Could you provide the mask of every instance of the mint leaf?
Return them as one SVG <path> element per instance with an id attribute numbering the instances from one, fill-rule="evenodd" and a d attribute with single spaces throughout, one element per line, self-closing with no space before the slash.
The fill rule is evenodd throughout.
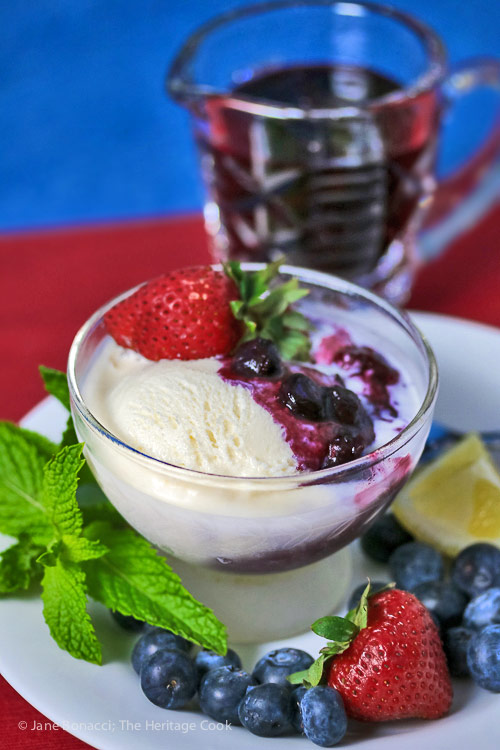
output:
<path id="1" fill-rule="evenodd" d="M 51 522 L 60 536 L 78 536 L 81 532 L 83 524 L 83 519 L 76 500 L 76 492 L 78 484 L 78 474 L 84 463 L 82 456 L 83 444 L 63 447 L 44 467 L 43 490 L 41 500 Z"/>
<path id="2" fill-rule="evenodd" d="M 53 638 L 61 648 L 67 650 L 72 656 L 97 664 L 102 664 L 101 648 L 96 636 L 90 617 L 86 610 L 87 599 L 86 595 L 85 574 L 77 564 L 59 559 L 54 565 L 45 567 L 42 582 L 43 615 Z"/>
<path id="3" fill-rule="evenodd" d="M 40 578 L 42 573 L 42 569 L 36 562 L 39 555 L 42 549 L 39 545 L 34 544 L 27 534 L 21 534 L 18 542 L 7 549 L 0 556 L 0 594 L 10 593 L 22 589 L 27 589 L 32 581 Z"/>
<path id="4" fill-rule="evenodd" d="M 359 631 L 359 627 L 352 622 L 341 617 L 335 616 L 326 616 L 314 622 L 311 628 L 315 633 L 329 640 L 336 641 L 350 641 Z"/>
<path id="5" fill-rule="evenodd" d="M 74 562 L 81 562 L 101 557 L 109 552 L 109 548 L 98 541 L 92 541 L 84 537 L 72 538 L 74 537 L 65 537 L 65 542 L 63 554 L 64 559 Z"/>
<path id="6" fill-rule="evenodd" d="M 101 557 L 109 552 L 108 548 L 98 541 L 91 541 L 83 537 L 66 537 L 64 542 L 61 540 L 57 540 L 41 554 L 36 561 L 44 566 L 54 566 L 60 560 L 78 563 Z"/>
<path id="7" fill-rule="evenodd" d="M 104 522 L 97 522 L 86 528 L 85 537 L 92 539 L 98 539 L 111 550 L 102 558 L 85 563 L 89 594 L 109 608 L 145 621 L 150 624 L 168 628 L 194 642 L 220 653 L 226 653 L 225 627 L 218 621 L 212 611 L 194 599 L 182 585 L 180 579 L 171 569 L 164 558 L 158 555 L 148 542 L 130 529 L 116 530 Z"/>
<path id="8" fill-rule="evenodd" d="M 78 485 L 78 476 L 84 464 L 82 456 L 83 443 L 62 448 L 44 467 L 44 478 L 42 500 L 47 513 L 56 533 L 62 544 L 57 554 L 66 560 L 77 562 L 98 558 L 107 553 L 108 548 L 96 540 L 92 541 L 80 536 L 83 526 L 83 516 L 76 499 L 76 493 Z M 41 562 L 48 564 L 53 564 L 51 556 L 42 557 Z M 54 549 L 49 550 L 54 555 Z"/>
<path id="9" fill-rule="evenodd" d="M 39 371 L 44 383 L 45 388 L 47 392 L 57 398 L 66 409 L 70 412 L 70 400 L 69 391 L 66 374 L 58 370 L 46 367 L 42 365 L 39 367 Z"/>
<path id="10" fill-rule="evenodd" d="M 40 365 L 39 371 L 44 383 L 45 388 L 47 392 L 57 398 L 66 409 L 70 412 L 70 399 L 69 390 L 66 373 L 61 371 Z M 72 445 L 79 442 L 75 430 L 71 414 L 68 418 L 66 426 L 60 443 L 60 447 Z M 88 476 L 85 480 L 88 481 Z"/>
<path id="11" fill-rule="evenodd" d="M 62 438 L 60 443 L 60 447 L 68 446 L 73 445 L 79 442 L 75 430 L 71 414 L 68 418 L 65 429 L 63 433 Z"/>
<path id="12" fill-rule="evenodd" d="M 28 533 L 35 544 L 46 544 L 52 538 L 53 530 L 42 503 L 43 481 L 44 475 L 43 470 L 45 464 L 57 450 L 56 446 L 50 441 L 35 433 L 7 422 L 0 422 L 0 532 L 16 537 L 24 532 Z"/>
<path id="13" fill-rule="evenodd" d="M 109 521 L 114 527 L 121 528 L 129 527 L 127 523 L 107 498 L 98 484 L 95 482 L 91 484 L 80 484 L 77 491 L 77 501 L 83 517 L 84 525 L 88 525 L 95 521 Z"/>
<path id="14" fill-rule="evenodd" d="M 97 521 L 108 521 L 116 528 L 127 528 L 128 524 L 109 501 L 106 500 L 101 503 L 88 505 L 89 506 L 82 504 L 80 500 L 79 502 L 85 525 L 89 525 Z M 83 487 L 79 489 L 83 490 Z"/>
<path id="15" fill-rule="evenodd" d="M 50 566 L 55 566 L 60 558 L 63 550 L 63 544 L 61 540 L 56 540 L 49 546 L 45 550 L 37 559 L 37 562 L 45 567 Z"/>

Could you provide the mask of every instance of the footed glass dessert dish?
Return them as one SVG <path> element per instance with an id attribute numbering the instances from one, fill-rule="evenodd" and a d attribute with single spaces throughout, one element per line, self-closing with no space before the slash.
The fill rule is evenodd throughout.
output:
<path id="1" fill-rule="evenodd" d="M 283 266 L 278 276 L 281 283 L 295 277 L 309 294 L 293 306 L 312 323 L 312 363 L 288 363 L 266 378 L 246 375 L 237 359 L 195 360 L 206 364 L 190 366 L 189 377 L 206 387 L 216 377 L 228 391 L 242 385 L 264 415 L 257 434 L 249 434 L 245 420 L 232 425 L 218 418 L 217 409 L 226 410 L 225 396 L 210 402 L 210 389 L 204 409 L 212 412 L 211 423 L 233 438 L 226 452 L 239 465 L 247 439 L 262 465 L 268 452 L 270 469 L 260 476 L 237 476 L 180 466 L 158 457 L 155 444 L 158 426 L 157 412 L 150 424 L 140 420 L 144 434 L 139 443 L 126 438 L 143 406 L 129 390 L 131 371 L 140 373 L 144 400 L 166 399 L 172 425 L 168 438 L 175 455 L 181 437 L 176 418 L 194 418 L 198 404 L 182 402 L 177 383 L 185 380 L 186 369 L 177 381 L 178 362 L 150 362 L 130 350 L 117 351 L 105 321 L 110 309 L 136 291 L 131 290 L 98 310 L 78 332 L 69 355 L 68 373 L 73 419 L 91 469 L 108 498 L 130 524 L 164 553 L 191 593 L 212 608 L 227 626 L 231 642 L 260 642 L 283 638 L 307 629 L 314 620 L 337 608 L 351 579 L 348 543 L 359 537 L 394 498 L 418 463 L 430 428 L 437 390 L 437 367 L 431 350 L 407 315 L 376 296 L 344 280 L 310 270 Z M 338 399 L 334 406 L 325 406 L 325 388 Z M 327 415 L 310 410 L 315 398 Z M 114 394 L 113 399 L 103 398 L 106 383 Z M 242 264 L 245 270 L 260 269 L 260 264 Z M 322 435 L 330 435 L 327 451 Z M 350 461 L 341 455 L 347 445 Z M 306 408 L 301 400 L 306 383 Z M 327 414 L 335 410 L 337 423 Z"/>

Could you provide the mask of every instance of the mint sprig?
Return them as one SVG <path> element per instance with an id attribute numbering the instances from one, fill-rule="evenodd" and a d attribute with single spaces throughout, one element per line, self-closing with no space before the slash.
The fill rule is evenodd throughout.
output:
<path id="1" fill-rule="evenodd" d="M 44 466 L 58 448 L 50 441 L 35 433 L 7 422 L 0 422 L 0 532 L 18 538 L 24 533 L 28 534 L 33 543 L 43 545 L 50 541 L 52 534 L 51 526 L 41 502 L 41 496 L 44 477 Z"/>
<path id="2" fill-rule="evenodd" d="M 86 609 L 87 605 L 87 595 L 85 581 L 85 573 L 78 564 L 57 558 L 53 565 L 46 565 L 42 582 L 43 615 L 52 636 L 61 648 L 67 650 L 72 656 L 97 664 L 102 664 L 102 656 L 100 644 L 98 640 L 90 617 Z"/>
<path id="3" fill-rule="evenodd" d="M 65 373 L 59 370 L 40 365 L 39 369 L 46 391 L 58 399 L 63 406 L 69 411 L 70 409 L 70 403 L 69 392 Z"/>
<path id="4" fill-rule="evenodd" d="M 89 539 L 101 539 L 109 549 L 108 554 L 85 565 L 90 595 L 110 608 L 146 621 L 150 624 L 166 627 L 196 643 L 219 652 L 225 652 L 225 633 L 209 608 L 196 601 L 182 585 L 179 577 L 172 571 L 165 558 L 161 556 L 141 537 L 129 528 L 116 529 L 106 522 L 96 522 L 88 527 L 85 533 Z"/>
<path id="5" fill-rule="evenodd" d="M 89 595 L 114 610 L 171 630 L 221 654 L 226 652 L 226 631 L 211 610 L 193 598 L 184 588 L 163 557 L 126 523 L 97 487 L 82 483 L 82 477 L 89 478 L 82 453 L 83 444 L 66 445 L 64 437 L 59 447 L 40 435 L 7 422 L 0 422 L 0 532 L 17 538 L 17 542 L 0 554 L 0 595 L 10 595 L 41 581 L 44 618 L 52 636 L 60 646 L 74 656 L 98 664 L 102 661 L 101 648 L 87 608 Z M 42 367 L 42 374 L 47 389 L 69 409 L 69 395 L 64 374 Z"/>
<path id="6" fill-rule="evenodd" d="M 325 667 L 333 657 L 346 651 L 361 630 L 367 627 L 368 615 L 368 599 L 376 593 L 391 587 L 395 584 L 389 584 L 381 589 L 373 590 L 369 580 L 357 606 L 349 611 L 344 617 L 336 616 L 325 616 L 315 621 L 311 627 L 316 634 L 327 639 L 327 644 L 320 651 L 319 656 L 308 669 L 289 675 L 287 679 L 293 684 L 302 684 L 308 688 L 319 685 L 324 680 Z"/>
<path id="7" fill-rule="evenodd" d="M 16 591 L 28 589 L 32 582 L 41 578 L 43 572 L 41 568 L 37 563 L 37 558 L 43 553 L 43 547 L 34 543 L 26 533 L 20 533 L 18 541 L 3 552 L 0 559 L 0 594 L 9 594 Z"/>
<path id="8" fill-rule="evenodd" d="M 282 260 L 267 265 L 259 271 L 244 271 L 239 263 L 234 261 L 224 264 L 224 270 L 227 276 L 232 279 L 238 288 L 241 298 L 230 303 L 233 315 L 244 324 L 245 330 L 239 344 L 257 337 L 267 338 L 274 341 L 284 359 L 308 360 L 311 344 L 308 333 L 312 326 L 302 313 L 291 308 L 292 304 L 308 294 L 308 290 L 299 288 L 299 281 L 295 278 L 276 286 L 269 286 L 278 274 Z"/>

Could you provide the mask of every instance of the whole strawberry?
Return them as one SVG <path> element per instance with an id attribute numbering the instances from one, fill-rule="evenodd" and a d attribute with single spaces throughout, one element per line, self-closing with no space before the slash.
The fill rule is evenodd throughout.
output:
<path id="1" fill-rule="evenodd" d="M 198 359 L 229 353 L 243 334 L 243 324 L 233 316 L 230 302 L 239 299 L 239 292 L 235 283 L 224 272 L 215 270 L 208 266 L 200 266 L 175 271 L 157 278 L 145 284 L 107 312 L 104 319 L 108 331 L 119 345 L 135 350 L 150 360 L 169 359 Z"/>
<path id="2" fill-rule="evenodd" d="M 279 271 L 280 260 L 258 270 L 244 271 L 238 262 L 227 263 L 221 271 L 208 266 L 190 267 L 166 274 L 143 285 L 108 311 L 103 317 L 107 330 L 119 345 L 134 350 L 150 360 L 171 359 L 192 360 L 230 354 L 237 344 L 260 336 L 272 340 L 278 347 L 282 356 L 288 359 L 306 359 L 309 353 L 310 341 L 307 332 L 310 326 L 302 314 L 297 310 L 290 311 L 290 306 L 309 292 L 299 288 L 297 278 L 270 287 L 270 282 L 275 281 Z"/>
<path id="3" fill-rule="evenodd" d="M 325 617 L 313 624 L 313 631 L 332 639 L 321 652 L 321 656 L 304 677 L 306 685 L 322 680 L 341 694 L 348 716 L 361 721 L 381 721 L 412 718 L 435 719 L 442 717 L 449 711 L 452 699 L 452 687 L 440 638 L 435 624 L 426 608 L 410 593 L 398 589 L 385 590 L 370 596 L 368 586 L 358 608 L 349 612 L 346 618 Z"/>

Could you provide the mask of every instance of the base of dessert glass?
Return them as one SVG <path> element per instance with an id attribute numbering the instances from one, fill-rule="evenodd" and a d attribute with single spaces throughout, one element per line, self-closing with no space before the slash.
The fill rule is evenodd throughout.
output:
<path id="1" fill-rule="evenodd" d="M 280 573 L 257 575 L 231 574 L 191 565 L 168 556 L 169 562 L 191 594 L 213 609 L 216 615 L 227 627 L 230 644 L 263 643 L 292 636 L 308 630 L 315 620 L 333 612 L 343 600 L 351 580 L 351 554 L 349 548 L 344 548 L 328 558 L 295 570 Z"/>

